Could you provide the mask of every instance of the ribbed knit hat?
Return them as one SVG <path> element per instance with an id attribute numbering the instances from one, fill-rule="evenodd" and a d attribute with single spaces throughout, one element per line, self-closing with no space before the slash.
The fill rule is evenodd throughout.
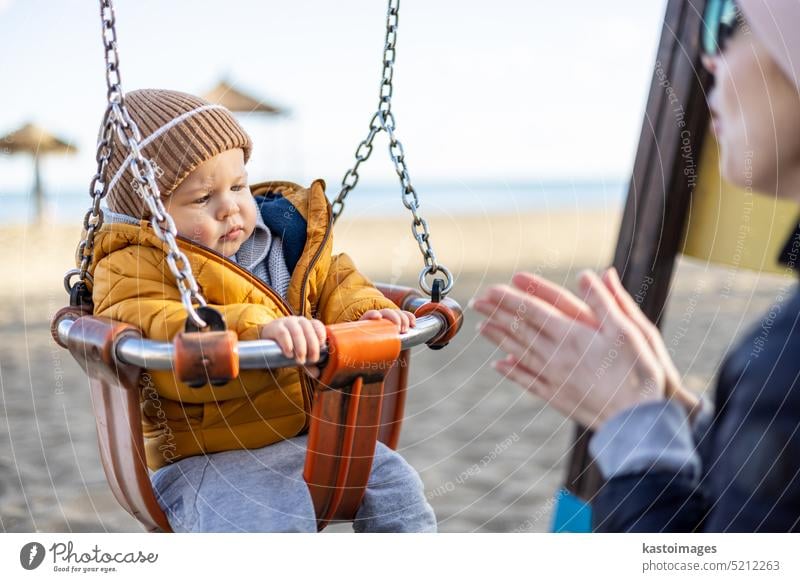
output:
<path id="1" fill-rule="evenodd" d="M 139 128 L 142 136 L 141 149 L 144 156 L 154 163 L 161 196 L 166 196 L 172 193 L 194 168 L 215 156 L 230 149 L 242 148 L 245 162 L 249 159 L 252 147 L 250 138 L 228 109 L 188 94 L 169 90 L 144 89 L 126 93 L 124 98 L 127 109 Z M 108 166 L 109 186 L 106 200 L 110 210 L 143 219 L 150 218 L 150 211 L 137 191 L 135 178 L 129 168 L 131 153 L 114 133 L 114 153 Z"/>

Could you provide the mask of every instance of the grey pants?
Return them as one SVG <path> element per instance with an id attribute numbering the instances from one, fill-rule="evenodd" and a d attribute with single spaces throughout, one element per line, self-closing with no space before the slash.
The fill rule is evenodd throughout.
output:
<path id="1" fill-rule="evenodd" d="M 302 474 L 305 458 L 307 437 L 303 435 L 258 449 L 229 451 L 186 458 L 159 469 L 150 477 L 156 496 L 174 531 L 179 532 L 316 532 L 316 519 L 313 504 Z M 416 472 L 399 454 L 378 442 L 367 489 L 353 524 L 355 532 L 436 532 L 436 518 L 425 497 L 421 480 Z"/>

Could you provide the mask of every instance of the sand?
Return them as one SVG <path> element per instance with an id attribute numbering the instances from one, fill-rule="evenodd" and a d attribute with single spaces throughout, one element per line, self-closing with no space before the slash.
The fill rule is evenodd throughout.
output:
<path id="1" fill-rule="evenodd" d="M 139 524 L 117 505 L 107 485 L 99 461 L 87 381 L 69 354 L 57 347 L 49 337 L 49 317 L 67 301 L 61 280 L 71 261 L 79 233 L 75 227 L 53 226 L 42 228 L 0 227 L 0 391 L 0 530 L 9 532 L 50 531 L 141 531 Z M 555 492 L 563 478 L 573 426 L 516 385 L 499 377 L 488 364 L 499 355 L 473 332 L 478 318 L 468 311 L 462 333 L 446 350 L 435 352 L 422 348 L 415 350 L 401 452 L 420 473 L 443 532 L 547 531 Z M 463 303 L 487 284 L 507 281 L 514 270 L 534 270 L 569 286 L 582 268 L 599 268 L 608 263 L 616 238 L 619 216 L 612 212 L 590 210 L 469 217 L 439 216 L 430 218 L 432 241 L 440 261 L 453 270 L 457 283 L 452 296 Z M 664 333 L 686 385 L 700 393 L 713 388 L 713 373 L 729 344 L 777 297 L 787 293 L 791 281 L 681 260 L 670 297 Z M 375 220 L 344 220 L 337 226 L 336 247 L 351 254 L 361 269 L 377 280 L 414 285 L 422 262 L 406 217 Z"/>

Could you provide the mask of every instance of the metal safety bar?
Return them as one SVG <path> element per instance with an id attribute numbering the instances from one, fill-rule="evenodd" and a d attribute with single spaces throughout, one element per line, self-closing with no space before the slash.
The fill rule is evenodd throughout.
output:
<path id="1" fill-rule="evenodd" d="M 149 340 L 131 335 L 121 337 L 115 346 L 115 355 L 118 361 L 135 366 L 155 370 L 172 370 L 175 350 L 171 342 Z M 285 367 L 294 367 L 298 365 L 294 359 L 286 357 L 277 343 L 271 340 L 253 340 L 238 342 L 239 363 L 240 369 L 275 369 Z M 415 326 L 400 336 L 402 350 L 424 344 L 442 334 L 446 329 L 447 321 L 436 313 L 418 318 Z M 57 330 L 61 342 L 66 345 L 70 331 L 76 319 L 67 316 L 59 322 Z M 321 349 L 320 363 L 327 358 L 328 352 L 326 346 Z M 308 361 L 306 365 L 317 363 Z"/>

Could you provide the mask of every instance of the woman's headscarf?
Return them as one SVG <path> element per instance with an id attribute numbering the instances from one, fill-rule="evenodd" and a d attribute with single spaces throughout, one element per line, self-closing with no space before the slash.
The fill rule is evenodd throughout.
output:
<path id="1" fill-rule="evenodd" d="M 780 67 L 795 86 L 800 90 L 800 0 L 736 0 L 747 22 L 758 39 L 767 49 Z"/>

